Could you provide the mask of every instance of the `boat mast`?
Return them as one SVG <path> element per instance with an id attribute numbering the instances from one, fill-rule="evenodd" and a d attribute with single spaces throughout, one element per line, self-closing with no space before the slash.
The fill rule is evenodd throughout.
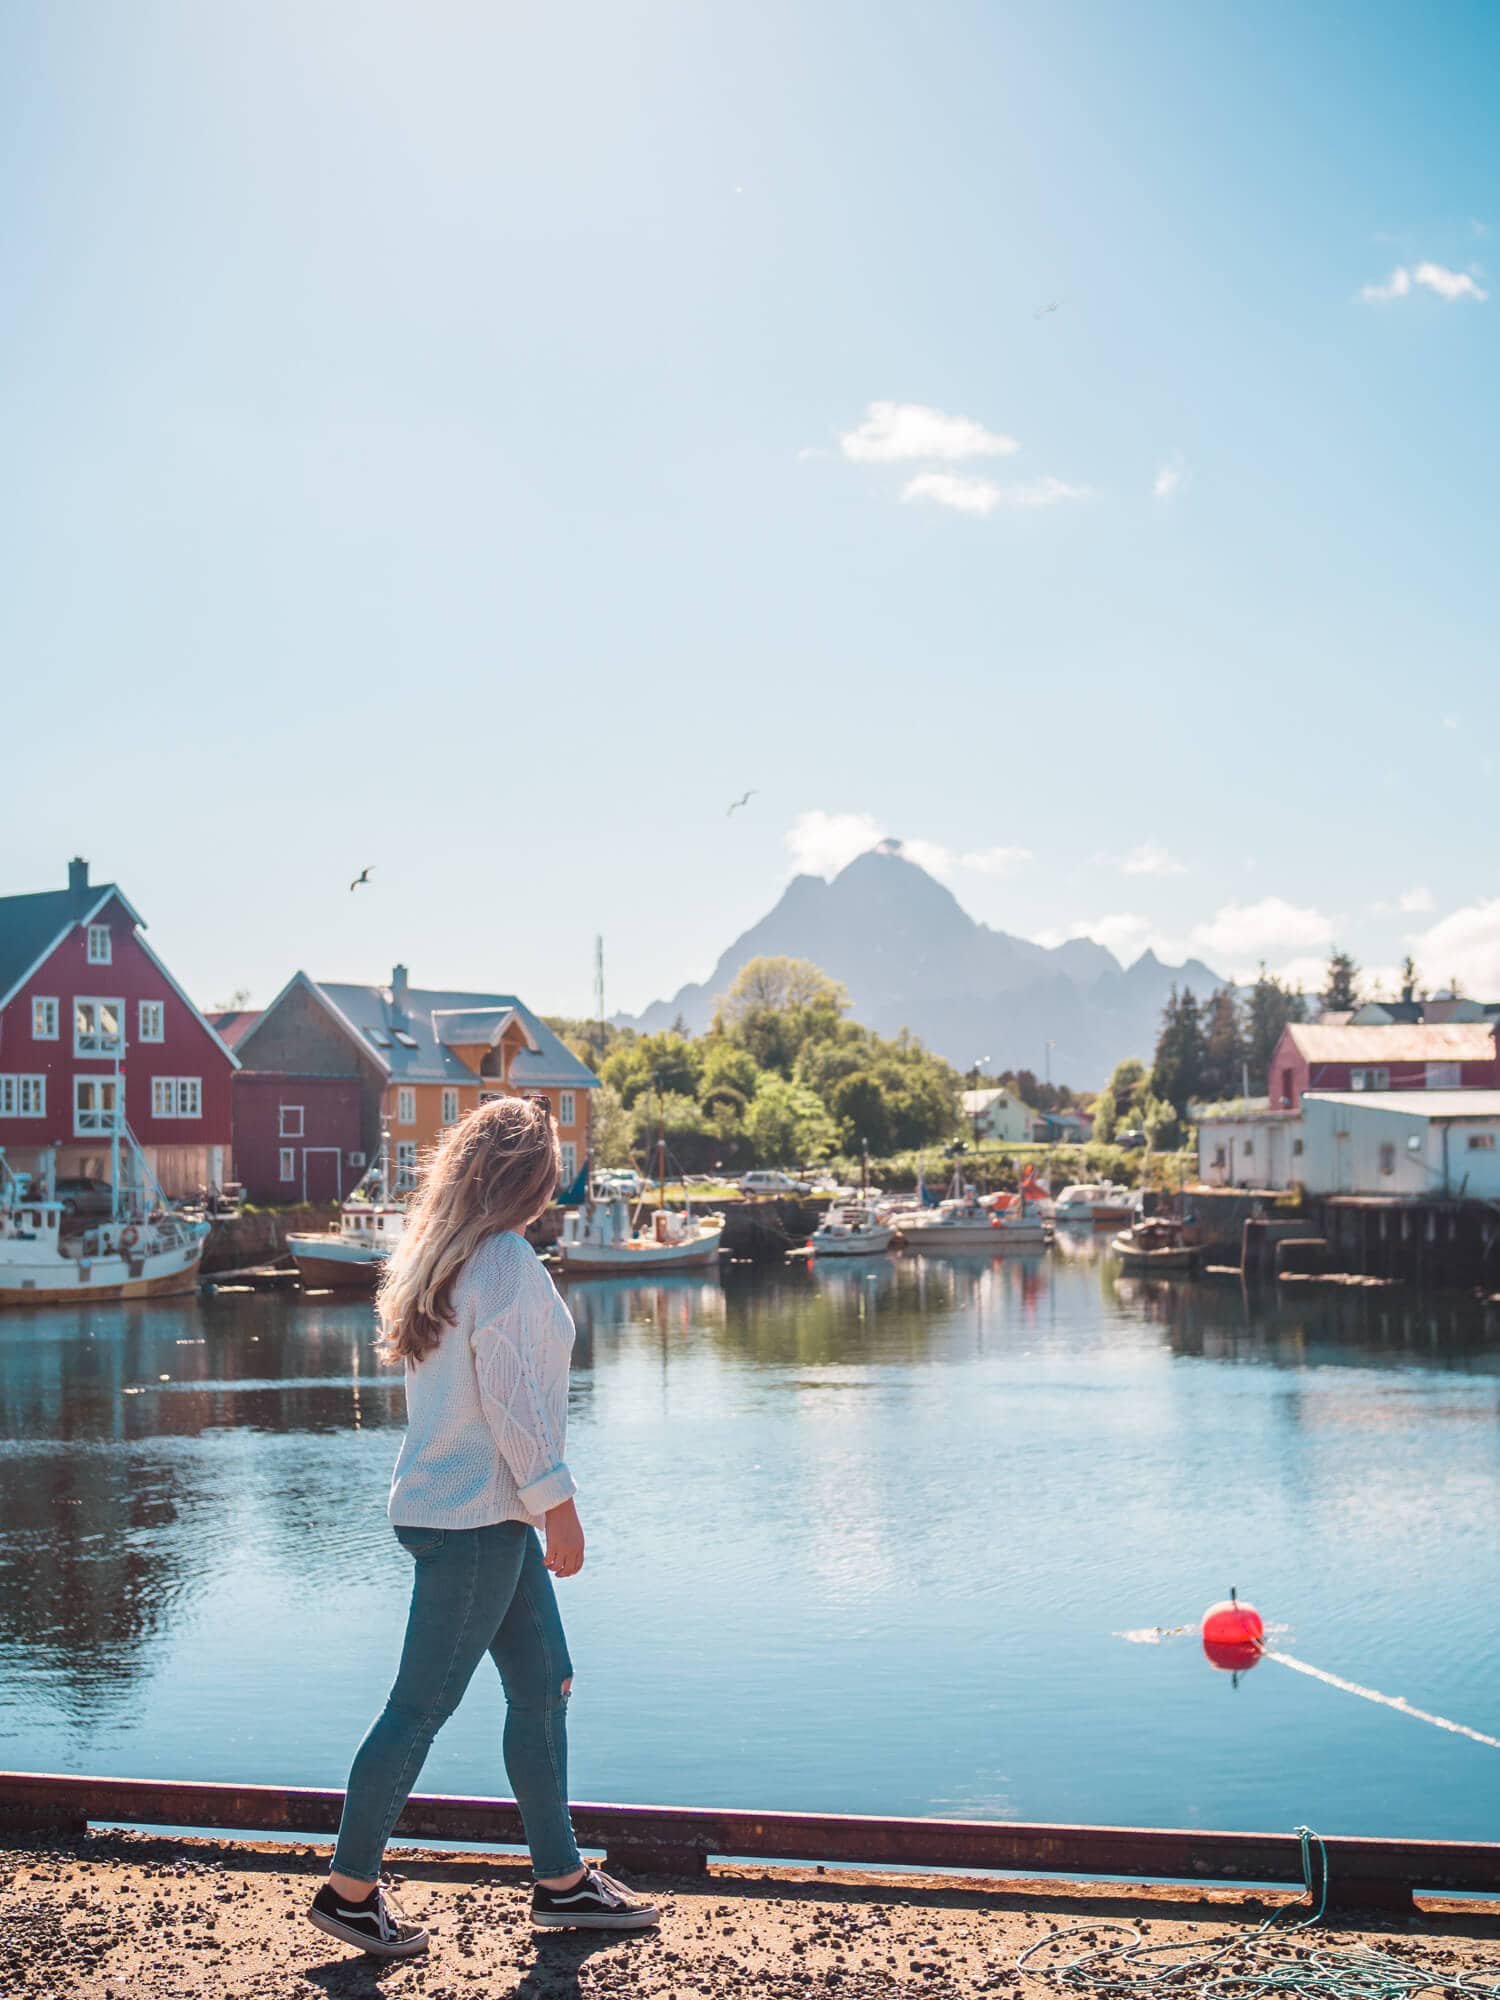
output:
<path id="1" fill-rule="evenodd" d="M 111 1221 L 118 1221 L 120 1212 L 119 1174 L 120 1168 L 119 1134 L 123 1111 L 123 1084 L 119 1046 L 119 1039 L 123 1032 L 123 1021 L 117 1025 L 117 1035 L 114 1059 L 114 1087 L 111 1122 Z"/>

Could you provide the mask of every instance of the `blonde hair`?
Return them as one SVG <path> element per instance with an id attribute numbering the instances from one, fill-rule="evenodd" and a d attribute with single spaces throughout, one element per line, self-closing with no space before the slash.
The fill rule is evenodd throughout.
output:
<path id="1" fill-rule="evenodd" d="M 508 1096 L 481 1106 L 452 1128 L 425 1161 L 418 1191 L 410 1204 L 405 1232 L 382 1273 L 377 1306 L 381 1335 L 378 1351 L 383 1359 L 419 1361 L 438 1346 L 446 1326 L 452 1323 L 452 1289 L 461 1269 L 488 1236 L 527 1225 L 545 1211 L 557 1189 L 561 1153 L 546 1099 Z"/>

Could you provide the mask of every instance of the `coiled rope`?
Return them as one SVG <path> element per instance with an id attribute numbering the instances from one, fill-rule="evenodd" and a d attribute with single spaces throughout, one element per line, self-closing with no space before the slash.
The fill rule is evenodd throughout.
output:
<path id="1" fill-rule="evenodd" d="M 1047 1979 L 1066 1991 L 1081 1993 L 1153 1993 L 1169 1987 L 1195 1992 L 1306 1993 L 1323 2000 L 1398 2000 L 1427 1991 L 1448 1991 L 1500 2000 L 1500 1975 L 1454 1973 L 1363 1945 L 1321 1947 L 1289 1955 L 1282 1938 L 1317 1926 L 1328 1908 L 1328 1860 L 1323 1838 L 1305 1826 L 1298 1829 L 1304 1885 L 1314 1905 L 1310 1913 L 1291 1920 L 1296 1904 L 1276 1909 L 1256 1927 L 1205 1953 L 1188 1942 L 1151 1942 L 1129 1921 L 1109 1919 L 1071 1925 L 1045 1934 L 1019 1955 L 1015 1966 L 1020 1975 Z M 1032 1961 L 1073 1935 L 1096 1939 L 1103 1932 L 1123 1933 L 1125 1939 L 1035 1965 Z"/>

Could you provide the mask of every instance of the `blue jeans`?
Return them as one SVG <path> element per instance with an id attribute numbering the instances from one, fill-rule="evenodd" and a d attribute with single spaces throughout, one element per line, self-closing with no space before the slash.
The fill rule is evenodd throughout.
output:
<path id="1" fill-rule="evenodd" d="M 361 1881 L 378 1877 L 385 1847 L 440 1726 L 455 1710 L 486 1650 L 499 1670 L 506 1702 L 502 1755 L 538 1877 L 562 1876 L 582 1865 L 567 1807 L 566 1682 L 573 1672 L 551 1581 L 536 1533 L 525 1523 L 508 1521 L 468 1531 L 397 1527 L 396 1536 L 415 1563 L 415 1576 L 402 1658 L 391 1693 L 356 1754 L 351 1770 L 332 1867 Z"/>

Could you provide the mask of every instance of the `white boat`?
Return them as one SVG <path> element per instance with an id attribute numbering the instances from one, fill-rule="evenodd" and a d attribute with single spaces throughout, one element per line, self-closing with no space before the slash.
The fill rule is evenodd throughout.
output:
<path id="1" fill-rule="evenodd" d="M 1047 1239 L 1046 1227 L 1039 1216 L 1026 1212 L 1023 1203 L 1005 1212 L 995 1212 L 980 1199 L 974 1186 L 964 1182 L 956 1172 L 951 1194 L 933 1208 L 903 1211 L 895 1220 L 907 1247 L 921 1251 L 964 1248 L 989 1249 L 1042 1247 Z"/>
<path id="2" fill-rule="evenodd" d="M 1122 1224 L 1132 1219 L 1134 1198 L 1131 1190 L 1119 1184 L 1085 1183 L 1066 1186 L 1055 1199 L 1054 1218 L 1058 1224 L 1090 1227 Z"/>
<path id="3" fill-rule="evenodd" d="M 112 1215 L 75 1232 L 63 1234 L 64 1205 L 33 1189 L 32 1176 L 11 1171 L 0 1152 L 0 1307 L 155 1298 L 194 1290 L 210 1224 L 205 1220 L 182 1215 L 170 1208 L 151 1177 L 133 1136 L 122 1130 L 126 1161 L 135 1167 L 129 1187 L 121 1185 L 121 1148 L 116 1144 Z"/>
<path id="4" fill-rule="evenodd" d="M 648 1231 L 634 1228 L 627 1199 L 606 1185 L 594 1184 L 585 1203 L 565 1214 L 557 1249 L 565 1272 L 569 1275 L 643 1273 L 702 1268 L 717 1264 L 724 1224 L 722 1215 L 696 1216 L 690 1210 L 656 1209 Z"/>
<path id="5" fill-rule="evenodd" d="M 1146 1217 L 1113 1238 L 1112 1244 L 1124 1271 L 1138 1273 L 1192 1271 L 1199 1260 L 1201 1249 L 1186 1225 L 1171 1217 Z"/>
<path id="6" fill-rule="evenodd" d="M 341 1206 L 338 1227 L 321 1232 L 289 1233 L 285 1244 L 297 1267 L 304 1289 L 374 1290 L 384 1266 L 404 1234 L 407 1220 L 406 1207 L 391 1196 L 387 1170 L 388 1148 L 384 1139 L 375 1165 Z"/>
<path id="7" fill-rule="evenodd" d="M 875 1201 L 853 1200 L 830 1205 L 822 1223 L 809 1239 L 814 1255 L 835 1256 L 858 1256 L 882 1253 L 889 1248 L 894 1232 L 892 1225 L 882 1219 Z"/>

